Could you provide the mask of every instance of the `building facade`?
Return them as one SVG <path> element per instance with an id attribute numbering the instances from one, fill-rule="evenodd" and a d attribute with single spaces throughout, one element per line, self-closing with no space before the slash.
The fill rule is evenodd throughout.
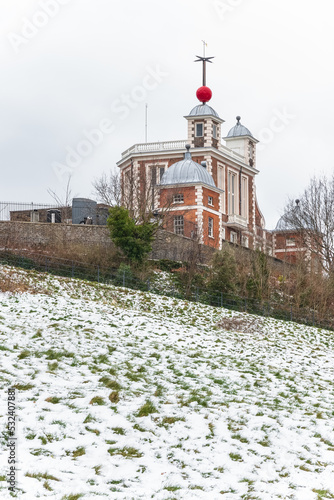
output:
<path id="1" fill-rule="evenodd" d="M 257 141 L 248 128 L 242 125 L 239 115 L 236 123 L 224 137 L 225 145 L 222 141 L 224 121 L 208 103 L 212 92 L 204 85 L 196 92 L 200 102 L 184 117 L 187 122 L 187 139 L 165 142 L 136 144 L 124 152 L 121 159 L 117 164 L 121 171 L 122 189 L 128 205 L 132 202 L 132 209 L 139 209 L 138 192 L 146 201 L 146 206 L 164 215 L 164 227 L 168 230 L 190 238 L 197 237 L 201 243 L 220 249 L 225 241 L 273 254 L 273 234 L 265 229 L 265 221 L 257 202 L 255 177 L 259 172 L 257 168 L 256 149 Z"/>

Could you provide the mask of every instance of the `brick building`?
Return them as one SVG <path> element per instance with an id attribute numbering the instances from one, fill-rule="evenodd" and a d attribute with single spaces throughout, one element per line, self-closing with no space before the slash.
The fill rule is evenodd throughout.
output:
<path id="1" fill-rule="evenodd" d="M 165 226 L 168 230 L 192 238 L 195 234 L 203 244 L 220 249 L 225 240 L 254 249 L 260 249 L 271 255 L 273 254 L 272 233 L 265 229 L 265 222 L 257 201 L 255 179 L 259 172 L 257 168 L 256 149 L 257 141 L 248 128 L 241 124 L 241 119 L 238 115 L 236 125 L 231 128 L 224 138 L 225 144 L 221 140 L 224 121 L 214 109 L 207 104 L 212 94 L 210 89 L 204 85 L 196 92 L 200 102 L 184 117 L 187 122 L 187 139 L 165 142 L 137 144 L 125 151 L 117 164 L 120 169 L 123 188 L 123 192 L 131 195 L 137 190 L 151 193 L 150 208 L 162 212 L 168 206 L 166 213 Z"/>

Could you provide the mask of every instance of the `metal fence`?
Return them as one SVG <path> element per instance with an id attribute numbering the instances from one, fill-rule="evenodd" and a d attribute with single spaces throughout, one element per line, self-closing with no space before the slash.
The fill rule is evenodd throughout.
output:
<path id="1" fill-rule="evenodd" d="M 0 221 L 19 220 L 25 220 L 29 222 L 35 222 L 36 214 L 42 211 L 46 211 L 50 209 L 54 209 L 59 208 L 55 205 L 51 204 L 38 204 L 31 202 L 32 203 L 14 202 L 0 202 Z"/>
<path id="2" fill-rule="evenodd" d="M 315 309 L 297 307 L 292 304 L 264 301 L 233 295 L 225 294 L 217 290 L 212 290 L 196 287 L 186 290 L 179 284 L 165 289 L 149 279 L 144 281 L 134 277 L 128 268 L 105 268 L 101 266 L 30 252 L 18 254 L 1 250 L 0 255 L 0 263 L 11 265 L 27 269 L 33 269 L 55 275 L 81 279 L 139 290 L 205 304 L 217 307 L 222 307 L 232 310 L 270 317 L 328 329 L 334 331 L 334 313 L 330 312 L 326 315 L 320 315 Z"/>

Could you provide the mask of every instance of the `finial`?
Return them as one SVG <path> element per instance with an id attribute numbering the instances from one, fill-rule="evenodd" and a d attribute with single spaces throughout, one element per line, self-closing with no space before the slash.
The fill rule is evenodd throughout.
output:
<path id="1" fill-rule="evenodd" d="M 296 199 L 295 202 L 297 206 L 299 206 L 300 200 L 298 199 Z"/>
<path id="2" fill-rule="evenodd" d="M 184 159 L 191 159 L 190 146 L 191 148 L 190 144 L 186 144 L 186 146 L 185 146 L 187 151 L 186 152 L 184 156 Z"/>
<path id="3" fill-rule="evenodd" d="M 185 146 L 187 150 L 188 153 L 191 147 L 191 145 L 190 144 L 186 144 Z"/>
<path id="4" fill-rule="evenodd" d="M 241 124 L 240 123 L 241 117 L 239 116 L 236 117 L 237 121 L 237 125 Z"/>

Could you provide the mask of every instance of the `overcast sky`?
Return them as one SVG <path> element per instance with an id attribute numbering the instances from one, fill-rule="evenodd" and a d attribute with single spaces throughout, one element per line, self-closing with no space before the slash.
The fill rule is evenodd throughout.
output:
<path id="1" fill-rule="evenodd" d="M 282 212 L 288 197 L 298 197 L 313 175 L 333 172 L 333 87 L 334 7 L 329 0 L 167 0 L 11 0 L 0 0 L 0 55 L 1 59 L 0 98 L 0 201 L 50 202 L 49 187 L 61 197 L 64 192 L 68 175 L 72 173 L 72 195 L 92 197 L 92 180 L 115 166 L 123 151 L 134 144 L 145 141 L 145 103 L 148 104 L 148 142 L 186 139 L 187 123 L 183 117 L 198 103 L 195 93 L 201 82 L 201 65 L 193 62 L 196 54 L 202 54 L 202 39 L 207 41 L 207 55 L 215 56 L 214 63 L 208 66 L 207 84 L 213 91 L 212 106 L 224 120 L 223 137 L 235 123 L 238 114 L 241 120 L 262 143 L 257 156 L 257 192 L 259 203 L 269 229 L 273 228 Z M 96 143 L 87 150 L 87 136 Z"/>

